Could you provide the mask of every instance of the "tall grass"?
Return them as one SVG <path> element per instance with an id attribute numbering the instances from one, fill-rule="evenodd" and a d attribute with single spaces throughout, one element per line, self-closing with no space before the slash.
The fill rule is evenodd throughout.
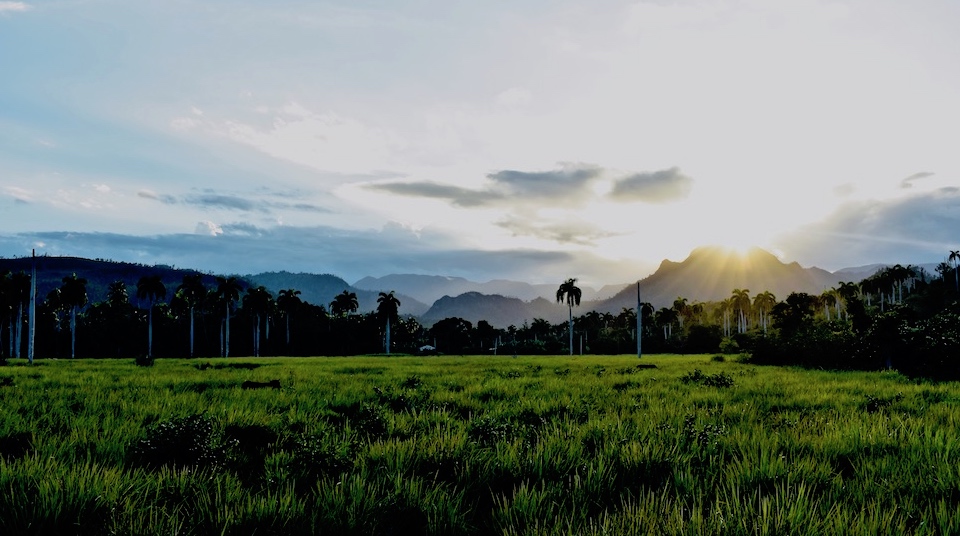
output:
<path id="1" fill-rule="evenodd" d="M 702 356 L 651 356 L 643 359 L 658 368 L 638 368 L 630 357 L 486 357 L 449 358 L 363 357 L 352 358 L 205 360 L 160 360 L 150 369 L 119 361 L 43 361 L 32 367 L 17 364 L 0 370 L 0 442 L 0 534 L 580 534 L 960 534 L 960 389 L 957 384 L 915 382 L 895 373 L 835 372 L 759 367 Z M 245 390 L 242 382 L 280 380 L 281 389 Z"/>

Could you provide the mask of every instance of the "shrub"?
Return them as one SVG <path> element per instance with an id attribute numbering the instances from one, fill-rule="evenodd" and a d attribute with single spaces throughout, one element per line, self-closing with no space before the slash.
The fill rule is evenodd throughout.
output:
<path id="1" fill-rule="evenodd" d="M 129 456 L 134 464 L 155 468 L 166 465 L 180 468 L 185 467 L 201 468 L 222 466 L 226 463 L 228 449 L 232 443 L 225 443 L 220 434 L 215 431 L 212 420 L 202 415 L 194 415 L 156 424 L 147 431 L 146 438 L 139 440 L 130 448 Z"/>

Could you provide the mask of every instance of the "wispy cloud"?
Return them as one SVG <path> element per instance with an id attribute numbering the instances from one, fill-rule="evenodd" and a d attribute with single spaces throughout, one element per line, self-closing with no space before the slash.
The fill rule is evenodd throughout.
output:
<path id="1" fill-rule="evenodd" d="M 911 175 L 903 179 L 900 184 L 901 189 L 905 189 L 912 188 L 914 182 L 921 179 L 929 177 L 936 174 L 932 172 L 919 172 Z"/>
<path id="2" fill-rule="evenodd" d="M 152 190 L 144 190 L 137 191 L 137 196 L 146 199 L 154 200 L 169 205 L 188 205 L 208 209 L 218 209 L 234 211 L 269 213 L 275 210 L 291 210 L 303 212 L 322 213 L 331 213 L 331 210 L 316 204 L 304 202 L 277 201 L 268 198 L 278 198 L 283 199 L 294 196 L 283 193 L 265 191 L 258 195 L 244 197 L 239 195 L 218 193 L 210 191 L 202 193 L 177 196 L 166 194 L 160 194 Z M 269 199 L 262 199 L 263 195 Z"/>
<path id="3" fill-rule="evenodd" d="M 0 16 L 8 13 L 23 12 L 30 10 L 32 6 L 24 2 L 14 1 L 0 1 Z"/>
<path id="4" fill-rule="evenodd" d="M 949 187 L 908 197 L 882 201 L 876 200 L 845 204 L 825 220 L 784 236 L 781 248 L 792 258 L 807 259 L 811 263 L 831 270 L 863 263 L 860 259 L 873 259 L 877 262 L 915 262 L 919 259 L 935 259 L 958 245 L 956 230 L 960 228 L 960 188 Z"/>
<path id="5" fill-rule="evenodd" d="M 571 244 L 587 246 L 591 246 L 599 239 L 616 236 L 616 233 L 610 232 L 585 221 L 573 221 L 547 222 L 530 218 L 511 217 L 500 221 L 496 225 L 509 231 L 515 236 L 531 236 L 541 239 L 556 242 L 562 244 Z"/>
<path id="6" fill-rule="evenodd" d="M 583 204 L 591 195 L 587 186 L 603 175 L 606 170 L 596 165 L 578 163 L 563 163 L 559 169 L 535 172 L 512 170 L 503 170 L 487 175 L 488 184 L 478 190 L 430 182 L 398 182 L 369 184 L 366 188 L 402 195 L 446 200 L 458 206 L 467 207 L 502 206 L 522 206 L 530 204 L 548 202 L 553 205 L 571 206 Z"/>
<path id="7" fill-rule="evenodd" d="M 653 172 L 637 173 L 621 179 L 615 182 L 611 195 L 613 199 L 620 201 L 638 201 L 650 203 L 663 203 L 680 200 L 688 196 L 692 190 L 693 179 L 683 174 L 677 166 L 669 169 Z"/>

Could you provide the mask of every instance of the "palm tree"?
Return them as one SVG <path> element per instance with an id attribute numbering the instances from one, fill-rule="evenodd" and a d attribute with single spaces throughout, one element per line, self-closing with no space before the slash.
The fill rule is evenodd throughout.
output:
<path id="1" fill-rule="evenodd" d="M 749 294 L 749 290 L 745 289 L 734 289 L 732 292 L 732 308 L 738 311 L 738 333 L 745 333 L 747 329 L 747 313 L 751 304 Z"/>
<path id="2" fill-rule="evenodd" d="M 148 301 L 148 348 L 147 357 L 152 359 L 152 341 L 153 337 L 152 320 L 152 312 L 155 304 L 158 299 L 164 299 L 166 296 L 166 288 L 162 283 L 160 274 L 151 276 L 144 276 L 139 279 L 137 285 L 137 296 L 138 300 L 145 299 Z"/>
<path id="3" fill-rule="evenodd" d="M 294 289 L 285 289 L 279 291 L 276 304 L 281 313 L 285 317 L 286 331 L 286 344 L 289 349 L 290 343 L 290 318 L 293 312 L 302 304 L 302 300 L 298 297 L 302 292 Z"/>
<path id="4" fill-rule="evenodd" d="M 5 318 L 9 321 L 10 335 L 9 339 L 10 349 L 9 353 L 12 357 L 13 351 L 13 306 L 11 296 L 10 272 L 7 270 L 0 273 L 0 316 L 0 333 L 0 341 L 2 341 L 3 331 L 3 319 Z M 2 351 L 0 351 L 0 362 L 2 362 Z"/>
<path id="5" fill-rule="evenodd" d="M 570 278 L 560 285 L 556 293 L 556 297 L 557 303 L 567 302 L 568 308 L 569 342 L 569 350 L 571 357 L 573 354 L 573 330 L 572 307 L 575 305 L 579 306 L 581 301 L 582 292 L 576 285 L 577 278 Z"/>
<path id="6" fill-rule="evenodd" d="M 958 276 L 958 266 L 960 266 L 960 250 L 951 250 L 949 254 L 948 261 L 954 263 L 955 281 L 955 286 L 957 291 L 960 291 L 960 276 Z"/>
<path id="7" fill-rule="evenodd" d="M 341 317 L 353 312 L 357 312 L 359 305 L 356 293 L 345 290 L 341 294 L 337 295 L 330 303 L 331 312 L 336 316 Z"/>
<path id="8" fill-rule="evenodd" d="M 401 304 L 399 300 L 394 295 L 394 291 L 391 290 L 389 293 L 380 292 L 377 300 L 378 304 L 377 312 L 380 317 L 385 319 L 386 325 L 385 354 L 390 355 L 390 337 L 391 321 L 398 316 L 398 309 Z"/>
<path id="9" fill-rule="evenodd" d="M 255 288 L 247 288 L 247 293 L 243 298 L 243 309 L 254 317 L 253 333 L 253 345 L 254 357 L 260 357 L 260 328 L 261 316 L 268 316 L 274 304 L 273 299 L 268 290 L 263 286 L 259 286 Z"/>
<path id="10" fill-rule="evenodd" d="M 768 314 L 777 302 L 776 297 L 769 291 L 765 291 L 756 295 L 753 302 L 753 307 L 759 312 L 759 318 L 764 334 L 766 334 L 769 321 Z"/>
<path id="11" fill-rule="evenodd" d="M 22 329 L 24 314 L 24 305 L 28 303 L 30 298 L 31 280 L 31 276 L 23 271 L 11 275 L 9 290 L 10 305 L 13 316 L 12 321 L 16 321 L 16 330 L 11 332 L 11 340 L 14 350 L 12 357 L 20 358 L 22 343 Z"/>
<path id="12" fill-rule="evenodd" d="M 201 274 L 183 275 L 182 283 L 176 288 L 176 294 L 188 305 L 190 318 L 190 357 L 194 357 L 195 325 L 195 307 L 202 305 L 207 295 L 207 290 L 202 281 L 203 276 Z"/>
<path id="13" fill-rule="evenodd" d="M 686 317 L 690 316 L 691 312 L 687 299 L 679 296 L 673 303 L 672 308 L 676 313 L 679 324 L 678 328 L 682 331 L 684 327 L 684 321 Z"/>
<path id="14" fill-rule="evenodd" d="M 64 307 L 69 308 L 70 312 L 71 350 L 71 360 L 75 357 L 76 316 L 79 309 L 83 307 L 87 304 L 88 300 L 86 289 L 87 281 L 85 278 L 79 278 L 75 273 L 70 276 L 62 278 L 63 285 L 60 287 L 59 298 Z"/>
<path id="15" fill-rule="evenodd" d="M 225 317 L 224 330 L 222 333 L 222 345 L 221 345 L 223 357 L 229 357 L 229 343 L 230 335 L 229 331 L 230 319 L 230 314 L 234 303 L 239 300 L 240 294 L 241 286 L 236 277 L 232 276 L 226 278 L 218 276 L 216 279 L 217 287 L 214 294 L 216 298 L 225 307 Z"/>

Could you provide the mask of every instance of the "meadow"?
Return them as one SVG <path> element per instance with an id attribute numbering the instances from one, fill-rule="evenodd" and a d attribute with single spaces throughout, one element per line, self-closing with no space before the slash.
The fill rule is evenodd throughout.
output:
<path id="1" fill-rule="evenodd" d="M 161 359 L 149 368 L 118 360 L 43 360 L 30 367 L 18 362 L 0 369 L 0 534 L 425 534 L 448 535 L 499 534 L 711 534 L 722 535 L 803 534 L 960 534 L 960 384 L 917 381 L 893 372 L 838 372 L 762 366 L 711 356 L 652 355 L 639 360 L 629 356 L 264 358 L 260 359 Z"/>

